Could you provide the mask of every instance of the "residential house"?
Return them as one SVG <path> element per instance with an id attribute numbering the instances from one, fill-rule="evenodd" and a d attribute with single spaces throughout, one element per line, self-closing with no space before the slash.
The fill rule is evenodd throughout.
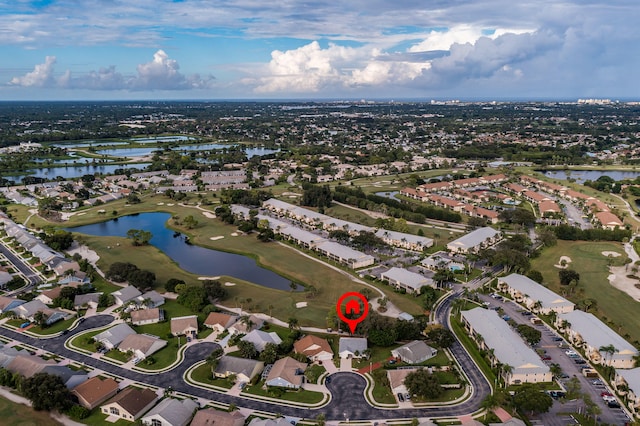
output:
<path id="1" fill-rule="evenodd" d="M 421 252 L 425 249 L 433 246 L 434 240 L 426 237 L 382 229 L 375 232 L 375 235 L 383 240 L 387 244 L 409 250 Z"/>
<path id="2" fill-rule="evenodd" d="M 313 335 L 308 335 L 294 343 L 294 351 L 297 353 L 301 353 L 307 356 L 312 362 L 321 361 L 328 361 L 333 359 L 333 352 L 327 340 Z"/>
<path id="3" fill-rule="evenodd" d="M 136 298 L 139 306 L 146 308 L 157 308 L 165 303 L 165 298 L 157 292 L 152 290 L 145 293 L 141 295 Z"/>
<path id="4" fill-rule="evenodd" d="M 246 418 L 238 411 L 229 412 L 216 410 L 212 408 L 206 408 L 208 409 L 199 410 L 195 415 L 190 425 L 191 426 L 243 426 Z"/>
<path id="5" fill-rule="evenodd" d="M 153 406 L 158 398 L 155 392 L 148 389 L 142 389 L 134 387 L 129 387 L 119 393 L 101 406 L 101 412 L 109 417 L 116 418 L 120 418 L 132 422 L 136 421 L 139 418 Z"/>
<path id="6" fill-rule="evenodd" d="M 13 280 L 14 277 L 10 273 L 0 269 L 0 288 L 6 288 L 6 286 L 9 282 Z"/>
<path id="7" fill-rule="evenodd" d="M 204 322 L 204 325 L 209 328 L 213 329 L 214 332 L 218 334 L 223 332 L 229 328 L 233 324 L 238 320 L 238 316 L 228 314 L 219 312 L 211 312 L 208 316 Z"/>
<path id="8" fill-rule="evenodd" d="M 118 392 L 118 383 L 111 378 L 107 378 L 103 379 L 98 376 L 94 376 L 83 383 L 77 386 L 71 391 L 78 399 L 79 404 L 88 409 L 91 410 L 93 409 L 103 402 L 112 397 Z"/>
<path id="9" fill-rule="evenodd" d="M 513 273 L 507 276 L 498 278 L 498 288 L 502 291 L 508 293 L 516 302 L 521 303 L 531 310 L 547 315 L 552 311 L 559 313 L 565 313 L 573 311 L 575 305 L 571 302 L 525 276 Z"/>
<path id="10" fill-rule="evenodd" d="M 634 367 L 635 363 L 634 359 L 639 353 L 637 349 L 591 313 L 576 310 L 571 312 L 561 314 L 556 317 L 556 325 L 565 329 L 570 341 L 576 345 L 584 349 L 586 355 L 592 362 L 612 366 L 618 369 L 629 369 Z M 610 348 L 612 352 L 607 352 L 604 348 Z"/>
<path id="11" fill-rule="evenodd" d="M 42 312 L 47 318 L 45 322 L 48 326 L 67 317 L 69 314 L 57 309 L 48 308 L 42 301 L 35 299 L 20 305 L 19 305 L 11 310 L 16 314 L 17 317 L 34 322 L 35 320 L 35 314 L 38 312 Z"/>
<path id="12" fill-rule="evenodd" d="M 434 287 L 434 282 L 433 280 L 422 275 L 402 268 L 392 267 L 392 268 L 381 274 L 381 279 L 386 281 L 391 285 L 398 289 L 402 289 L 411 294 L 420 294 L 422 287 L 429 286 Z"/>
<path id="13" fill-rule="evenodd" d="M 112 293 L 115 299 L 116 305 L 122 306 L 131 301 L 137 298 L 142 294 L 136 287 L 132 286 L 126 286 Z"/>
<path id="14" fill-rule="evenodd" d="M 174 336 L 185 335 L 191 338 L 196 338 L 198 330 L 198 321 L 196 315 L 189 316 L 175 317 L 171 319 L 171 332 Z"/>
<path id="15" fill-rule="evenodd" d="M 159 308 L 152 308 L 150 309 L 144 309 L 134 310 L 130 312 L 131 320 L 132 325 L 141 325 L 157 323 L 165 320 L 164 314 L 164 310 Z"/>
<path id="16" fill-rule="evenodd" d="M 118 345 L 118 349 L 122 352 L 127 352 L 131 351 L 137 359 L 142 360 L 163 348 L 167 345 L 167 341 L 145 334 L 131 334 L 126 336 L 122 342 Z"/>
<path id="17" fill-rule="evenodd" d="M 454 253 L 475 253 L 482 249 L 490 247 L 494 245 L 502 239 L 502 234 L 498 231 L 490 227 L 482 227 L 484 228 L 479 228 L 447 244 L 447 249 Z"/>
<path id="18" fill-rule="evenodd" d="M 21 351 L 19 351 L 13 347 L 9 347 L 2 343 L 0 343 L 0 367 L 5 368 L 19 355 Z"/>
<path id="19" fill-rule="evenodd" d="M 266 332 L 259 330 L 254 330 L 249 333 L 240 339 L 243 341 L 251 342 L 254 346 L 258 352 L 262 352 L 267 344 L 271 343 L 277 345 L 283 342 L 276 332 Z"/>
<path id="20" fill-rule="evenodd" d="M 404 362 L 410 364 L 419 364 L 437 355 L 437 349 L 431 347 L 423 341 L 415 340 L 391 351 L 392 356 L 403 361 Z"/>
<path id="21" fill-rule="evenodd" d="M 39 357 L 26 354 L 19 353 L 5 368 L 13 373 L 17 373 L 27 378 L 29 378 L 36 374 L 41 372 L 46 366 L 56 365 L 55 360 L 45 360 Z"/>
<path id="22" fill-rule="evenodd" d="M 503 368 L 503 378 L 508 385 L 526 383 L 552 382 L 552 375 L 550 369 L 530 346 L 526 344 L 518 334 L 500 317 L 496 311 L 482 308 L 476 308 L 471 310 L 461 312 L 462 321 L 466 329 L 481 350 L 488 351 L 493 366 L 498 364 L 511 366 L 509 370 Z"/>
<path id="23" fill-rule="evenodd" d="M 304 372 L 308 364 L 297 361 L 289 356 L 276 361 L 273 365 L 268 374 L 265 383 L 268 386 L 281 387 L 295 389 L 299 389 L 302 385 L 304 381 Z"/>
<path id="24" fill-rule="evenodd" d="M 156 426 L 184 426 L 188 425 L 191 419 L 198 408 L 198 404 L 191 399 L 186 399 L 180 400 L 172 398 L 166 398 L 153 408 L 144 416 L 140 419 L 143 425 Z"/>
<path id="25" fill-rule="evenodd" d="M 46 365 L 40 372 L 60 377 L 62 381 L 68 389 L 72 389 L 88 380 L 88 376 L 86 372 L 82 370 L 73 370 L 67 366 L 57 365 Z"/>
<path id="26" fill-rule="evenodd" d="M 599 223 L 602 228 L 612 230 L 616 228 L 622 228 L 624 224 L 616 215 L 608 211 L 596 212 L 594 216 Z"/>
<path id="27" fill-rule="evenodd" d="M 335 242 L 329 241 L 325 241 L 316 245 L 316 250 L 330 259 L 343 264 L 353 269 L 363 268 L 364 267 L 369 266 L 375 263 L 375 258 L 359 251 Z"/>
<path id="28" fill-rule="evenodd" d="M 4 313 L 8 311 L 12 311 L 15 308 L 25 303 L 25 301 L 20 299 L 15 298 L 6 296 L 0 296 L 0 314 Z"/>
<path id="29" fill-rule="evenodd" d="M 387 376 L 393 395 L 397 395 L 399 393 L 403 395 L 407 394 L 408 390 L 404 382 L 407 376 L 412 373 L 417 371 L 417 368 L 403 368 L 401 369 L 393 369 L 387 370 Z"/>
<path id="30" fill-rule="evenodd" d="M 339 357 L 344 359 L 349 358 L 362 358 L 367 350 L 367 339 L 358 337 L 341 337 L 339 340 Z"/>
<path id="31" fill-rule="evenodd" d="M 79 309 L 84 308 L 97 309 L 100 296 L 104 293 L 100 292 L 95 293 L 89 293 L 77 295 L 74 298 L 74 308 Z"/>
<path id="32" fill-rule="evenodd" d="M 252 378 L 261 372 L 264 368 L 264 363 L 260 361 L 224 355 L 218 360 L 218 364 L 213 372 L 214 377 L 226 378 L 232 375 L 236 375 L 236 380 L 240 382 L 250 382 Z"/>
<path id="33" fill-rule="evenodd" d="M 250 332 L 254 330 L 260 329 L 263 325 L 265 321 L 254 315 L 250 315 L 246 320 L 242 317 L 232 325 L 228 327 L 230 334 L 245 334 Z"/>
<path id="34" fill-rule="evenodd" d="M 62 287 L 58 286 L 48 290 L 42 291 L 35 299 L 40 301 L 47 305 L 53 304 L 53 300 L 60 296 L 61 291 Z"/>
<path id="35" fill-rule="evenodd" d="M 102 332 L 94 336 L 94 340 L 101 343 L 106 349 L 110 350 L 118 346 L 127 336 L 132 335 L 137 333 L 129 326 L 127 324 L 121 323 Z"/>

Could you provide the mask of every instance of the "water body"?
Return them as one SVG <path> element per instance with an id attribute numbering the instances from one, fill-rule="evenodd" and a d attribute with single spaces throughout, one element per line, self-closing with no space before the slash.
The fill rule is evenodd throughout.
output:
<path id="1" fill-rule="evenodd" d="M 131 142 L 136 143 L 144 144 L 151 143 L 174 142 L 187 141 L 191 141 L 196 140 L 196 138 L 187 136 L 159 136 L 161 137 L 141 138 L 130 138 Z"/>
<path id="2" fill-rule="evenodd" d="M 101 146 L 124 145 L 128 145 L 128 142 L 121 142 L 111 141 L 101 140 L 103 141 L 97 140 L 99 141 L 93 141 L 78 143 L 63 143 L 53 144 L 54 147 L 65 148 L 82 148 L 94 146 L 95 147 Z"/>
<path id="3" fill-rule="evenodd" d="M 400 194 L 399 193 L 399 191 L 389 191 L 385 192 L 376 192 L 375 195 L 388 198 L 393 199 L 397 201 L 396 195 Z"/>
<path id="4" fill-rule="evenodd" d="M 115 170 L 119 169 L 136 168 L 142 170 L 146 168 L 151 163 L 140 163 L 136 164 L 121 164 L 91 165 L 82 165 L 46 168 L 33 169 L 29 175 L 24 175 L 9 177 L 7 178 L 20 183 L 24 177 L 29 176 L 42 178 L 52 180 L 59 176 L 63 177 L 65 179 L 70 179 L 80 177 L 86 174 L 93 174 L 97 173 L 104 174 L 113 174 Z"/>
<path id="5" fill-rule="evenodd" d="M 67 229 L 70 231 L 98 236 L 115 236 L 126 237 L 127 230 L 134 229 L 143 229 L 152 233 L 153 237 L 149 243 L 161 250 L 183 269 L 192 273 L 203 276 L 218 276 L 225 275 L 234 277 L 274 289 L 289 291 L 290 281 L 272 271 L 258 266 L 255 260 L 246 256 L 223 252 L 194 245 L 186 244 L 184 236 L 174 237 L 174 231 L 166 227 L 165 223 L 171 218 L 170 213 L 155 212 L 126 216 L 115 220 Z"/>
<path id="6" fill-rule="evenodd" d="M 588 180 L 595 181 L 600 177 L 605 175 L 610 177 L 616 181 L 619 181 L 627 179 L 634 179 L 640 176 L 640 171 L 603 170 L 572 170 L 568 171 L 562 170 L 549 170 L 541 172 L 548 177 L 562 180 L 575 179 L 576 182 L 583 183 Z"/>
<path id="7" fill-rule="evenodd" d="M 153 151 L 162 150 L 162 147 L 150 147 L 146 148 L 120 148 L 100 150 L 96 153 L 119 157 L 125 157 L 129 158 L 134 157 L 151 155 Z M 172 151 L 177 152 L 203 151 L 207 151 L 232 147 L 234 145 L 228 145 L 212 143 L 207 144 L 187 145 L 172 148 Z M 261 156 L 277 152 L 279 151 L 265 148 L 246 148 L 245 152 L 249 158 L 257 155 Z"/>

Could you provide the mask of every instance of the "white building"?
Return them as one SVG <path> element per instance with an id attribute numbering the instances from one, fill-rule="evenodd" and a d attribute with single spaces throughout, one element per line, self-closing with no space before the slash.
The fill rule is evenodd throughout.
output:
<path id="1" fill-rule="evenodd" d="M 471 310 L 461 312 L 463 322 L 470 335 L 482 350 L 492 350 L 491 361 L 494 366 L 498 364 L 511 367 L 507 369 L 503 368 L 503 378 L 508 385 L 514 384 L 548 382 L 552 382 L 552 375 L 549 368 L 541 359 L 509 326 L 495 311 L 481 308 L 476 308 Z"/>
<path id="2" fill-rule="evenodd" d="M 391 269 L 381 274 L 381 278 L 398 289 L 404 289 L 407 293 L 420 294 L 422 287 L 429 286 L 434 286 L 433 280 L 417 273 L 412 272 L 402 268 L 392 267 Z"/>
<path id="3" fill-rule="evenodd" d="M 500 290 L 509 294 L 517 303 L 522 303 L 529 309 L 546 315 L 553 311 L 557 313 L 565 313 L 573 311 L 575 305 L 571 302 L 525 276 L 513 273 L 508 276 L 498 278 L 498 286 Z"/>
<path id="4" fill-rule="evenodd" d="M 457 253 L 475 253 L 482 249 L 488 248 L 494 245 L 502 239 L 502 234 L 498 231 L 490 227 L 484 227 L 475 230 L 447 244 L 447 249 L 452 252 Z"/>

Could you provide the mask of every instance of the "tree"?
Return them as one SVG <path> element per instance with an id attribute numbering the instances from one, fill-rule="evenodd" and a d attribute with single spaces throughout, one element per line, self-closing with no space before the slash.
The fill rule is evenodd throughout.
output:
<path id="1" fill-rule="evenodd" d="M 219 360 L 224 354 L 224 350 L 219 347 L 214 350 L 211 353 L 206 359 L 206 363 L 210 366 L 212 371 L 216 369 L 219 362 Z"/>
<path id="2" fill-rule="evenodd" d="M 300 328 L 298 319 L 294 317 L 290 317 L 288 321 L 288 326 L 290 330 L 300 329 L 298 328 Z"/>
<path id="3" fill-rule="evenodd" d="M 203 283 L 203 287 L 205 291 L 207 297 L 209 301 L 214 302 L 225 298 L 228 294 L 227 290 L 223 286 L 221 282 L 216 280 L 215 281 L 211 280 L 204 280 Z"/>
<path id="4" fill-rule="evenodd" d="M 553 404 L 553 400 L 551 396 L 546 393 L 541 391 L 538 387 L 528 383 L 524 383 L 516 392 L 513 401 L 517 408 L 521 411 L 528 412 L 532 415 L 535 413 L 547 413 Z"/>
<path id="5" fill-rule="evenodd" d="M 39 311 L 34 314 L 33 319 L 34 317 L 34 323 L 42 327 L 46 326 L 46 322 L 48 319 L 48 315 L 41 311 Z"/>
<path id="6" fill-rule="evenodd" d="M 113 295 L 105 293 L 104 293 L 99 296 L 98 301 L 98 307 L 102 307 L 102 308 L 110 306 L 114 304 L 115 303 L 115 299 Z"/>
<path id="7" fill-rule="evenodd" d="M 255 358 L 258 354 L 258 352 L 252 342 L 242 340 L 237 344 L 239 353 L 242 357 L 246 358 L 251 359 Z"/>
<path id="8" fill-rule="evenodd" d="M 165 285 L 165 290 L 168 292 L 175 292 L 176 286 L 176 285 L 181 284 L 185 284 L 185 281 L 175 278 L 170 278 Z"/>
<path id="9" fill-rule="evenodd" d="M 188 229 L 192 229 L 196 227 L 197 227 L 198 223 L 199 223 L 197 219 L 192 215 L 189 215 L 185 217 L 183 221 L 183 225 Z"/>
<path id="10" fill-rule="evenodd" d="M 156 279 L 155 273 L 147 270 L 141 270 L 137 269 L 139 270 L 134 271 L 129 274 L 128 279 L 129 284 L 139 289 L 145 289 L 153 286 Z"/>
<path id="11" fill-rule="evenodd" d="M 259 356 L 259 360 L 262 361 L 266 364 L 273 364 L 277 360 L 278 356 L 278 346 L 274 343 L 267 343 L 262 351 Z"/>
<path id="12" fill-rule="evenodd" d="M 434 327 L 429 330 L 426 335 L 428 340 L 440 348 L 447 348 L 451 346 L 455 342 L 455 338 L 452 332 L 449 330 L 440 326 L 441 327 Z"/>
<path id="13" fill-rule="evenodd" d="M 123 282 L 128 281 L 129 275 L 133 272 L 140 269 L 135 265 L 128 262 L 116 262 L 111 264 L 109 268 L 105 274 L 106 278 L 116 282 Z"/>
<path id="14" fill-rule="evenodd" d="M 70 391 L 66 387 L 60 376 L 51 375 L 46 373 L 38 373 L 30 378 L 24 380 L 21 387 L 23 395 L 31 401 L 34 409 L 38 411 L 43 410 L 52 411 L 50 410 L 64 411 L 68 409 L 72 404 Z"/>
<path id="15" fill-rule="evenodd" d="M 438 287 L 442 287 L 446 284 L 450 282 L 454 281 L 455 277 L 454 273 L 448 268 L 441 268 L 436 271 L 433 277 L 433 279 L 436 283 Z"/>
<path id="16" fill-rule="evenodd" d="M 532 346 L 537 344 L 541 339 L 542 333 L 538 330 L 526 324 L 518 324 L 517 329 L 518 333 L 526 340 L 528 344 Z"/>
<path id="17" fill-rule="evenodd" d="M 129 229 L 126 234 L 128 239 L 131 239 L 134 246 L 148 245 L 153 236 L 151 232 L 149 231 L 134 229 Z"/>
<path id="18" fill-rule="evenodd" d="M 199 312 L 206 306 L 207 302 L 206 293 L 203 287 L 189 286 L 183 291 L 179 294 L 176 300 L 180 304 L 188 308 L 194 312 Z"/>
<path id="19" fill-rule="evenodd" d="M 578 283 L 579 283 L 580 277 L 579 273 L 573 270 L 569 269 L 562 269 L 558 272 L 559 276 L 560 284 L 562 285 L 569 286 L 573 280 Z"/>
<path id="20" fill-rule="evenodd" d="M 420 369 L 407 375 L 404 382 L 410 394 L 429 399 L 437 398 L 442 394 L 443 389 L 439 383 L 437 377 L 432 374 L 426 369 Z"/>
<path id="21" fill-rule="evenodd" d="M 605 361 L 607 361 L 610 365 L 610 361 L 612 357 L 618 350 L 613 344 L 609 344 L 609 345 L 599 347 L 599 352 L 603 352 L 607 354 L 608 356 L 609 357 L 605 357 Z"/>
<path id="22" fill-rule="evenodd" d="M 536 282 L 540 284 L 543 283 L 544 279 L 543 276 L 541 272 L 537 270 L 530 270 L 526 275 L 527 277 Z"/>

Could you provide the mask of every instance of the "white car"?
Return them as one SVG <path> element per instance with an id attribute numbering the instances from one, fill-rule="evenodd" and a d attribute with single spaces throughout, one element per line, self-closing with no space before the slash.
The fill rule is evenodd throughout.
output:
<path id="1" fill-rule="evenodd" d="M 564 352 L 566 353 L 565 354 L 569 356 L 576 355 L 578 354 L 574 351 L 572 350 L 568 350 Z"/>

